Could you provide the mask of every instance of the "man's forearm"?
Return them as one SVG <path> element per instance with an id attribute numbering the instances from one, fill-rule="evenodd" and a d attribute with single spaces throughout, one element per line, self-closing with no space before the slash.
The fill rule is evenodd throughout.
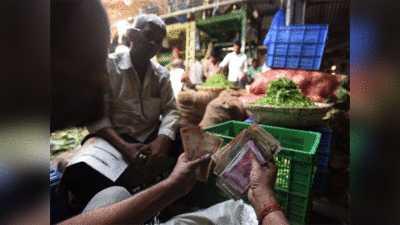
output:
<path id="1" fill-rule="evenodd" d="M 62 224 L 119 224 L 126 223 L 137 224 L 141 224 L 170 204 L 179 198 L 182 197 L 180 192 L 176 191 L 176 187 L 174 187 L 168 179 L 167 179 L 150 188 L 139 193 L 123 201 L 114 204 L 110 206 L 98 209 L 79 215 L 61 223 Z"/>
<path id="2" fill-rule="evenodd" d="M 106 127 L 97 131 L 96 134 L 101 137 L 108 142 L 123 154 L 129 154 L 126 152 L 124 152 L 125 147 L 124 149 L 126 143 L 112 127 Z"/>

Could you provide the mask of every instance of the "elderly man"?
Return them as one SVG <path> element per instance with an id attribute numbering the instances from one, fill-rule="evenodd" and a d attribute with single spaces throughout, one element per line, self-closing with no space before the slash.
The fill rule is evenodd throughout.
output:
<path id="1" fill-rule="evenodd" d="M 146 149 L 150 149 L 152 153 L 148 161 L 148 166 L 158 166 L 162 158 L 166 157 L 172 141 L 175 140 L 178 129 L 178 122 L 179 116 L 174 97 L 173 90 L 169 78 L 169 72 L 159 64 L 150 60 L 160 51 L 162 42 L 166 34 L 166 25 L 158 16 L 149 14 L 143 14 L 136 17 L 132 29 L 128 29 L 128 36 L 132 44 L 132 48 L 120 57 L 111 54 L 109 58 L 108 65 L 109 72 L 106 77 L 106 81 L 108 85 L 107 98 L 110 107 L 108 116 L 101 121 L 88 127 L 88 131 L 105 139 L 124 154 L 132 161 L 138 160 L 138 155 Z M 161 114 L 162 118 L 161 125 L 159 119 Z M 134 144 L 128 142 L 138 142 Z"/>
<path id="2" fill-rule="evenodd" d="M 130 50 L 122 54 L 110 54 L 107 64 L 108 73 L 104 73 L 104 80 L 106 84 L 106 94 L 105 98 L 109 108 L 108 115 L 99 121 L 86 126 L 90 133 L 83 141 L 83 148 L 87 146 L 92 140 L 101 138 L 118 151 L 112 154 L 113 149 L 107 148 L 107 156 L 102 153 L 94 153 L 92 149 L 92 159 L 85 160 L 84 159 L 89 153 L 82 150 L 80 154 L 75 157 L 75 161 L 80 160 L 80 163 L 70 164 L 67 168 L 65 178 L 66 185 L 75 196 L 85 203 L 97 192 L 114 184 L 119 184 L 129 189 L 144 182 L 148 182 L 168 167 L 166 163 L 169 156 L 177 157 L 182 151 L 182 146 L 177 134 L 179 127 L 178 121 L 179 116 L 173 91 L 169 77 L 169 72 L 159 64 L 151 60 L 160 50 L 162 42 L 166 34 L 166 26 L 160 17 L 150 14 L 143 14 L 136 17 L 132 27 L 128 31 L 128 36 L 132 44 Z M 125 169 L 104 167 L 110 164 L 108 158 L 117 156 L 119 151 L 127 160 L 129 167 Z M 101 167 L 95 167 L 96 164 L 90 164 L 89 161 L 94 158 L 105 165 Z M 114 170 L 115 176 L 108 176 L 105 170 Z M 145 164 L 146 168 L 137 169 L 141 165 Z"/>

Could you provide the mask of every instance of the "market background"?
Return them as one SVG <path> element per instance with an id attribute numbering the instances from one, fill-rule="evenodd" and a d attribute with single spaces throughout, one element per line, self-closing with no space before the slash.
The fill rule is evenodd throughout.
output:
<path id="1" fill-rule="evenodd" d="M 179 55 L 190 64 L 188 55 L 206 58 L 210 51 L 210 44 L 216 46 L 222 42 L 222 52 L 230 52 L 230 43 L 239 38 L 242 31 L 240 22 L 221 24 L 232 27 L 211 36 L 198 29 L 196 31 L 196 43 L 194 54 L 188 51 L 188 34 L 192 31 L 187 28 L 191 21 L 197 21 L 225 15 L 233 15 L 245 11 L 246 17 L 246 54 L 250 57 L 254 56 L 262 44 L 271 24 L 273 18 L 281 3 L 285 8 L 288 1 L 259 1 L 255 0 L 247 1 L 202 1 L 198 0 L 186 1 L 156 1 L 102 0 L 109 16 L 111 37 L 110 43 L 114 43 L 117 36 L 119 45 L 123 44 L 122 37 L 125 26 L 137 15 L 141 13 L 153 13 L 162 17 L 167 25 L 167 36 L 161 52 L 157 57 L 158 61 L 166 67 L 171 61 L 173 49 L 179 48 Z M 329 124 L 333 130 L 329 156 L 330 160 L 329 169 L 322 174 L 326 177 L 324 194 L 317 195 L 314 199 L 313 212 L 314 223 L 324 222 L 329 223 L 349 223 L 350 193 L 350 122 L 348 114 L 339 114 L 331 118 Z M 329 24 L 328 36 L 322 60 L 320 71 L 329 73 L 350 75 L 350 1 L 346 0 L 331 1 L 321 0 L 294 1 L 293 10 L 292 24 Z M 51 164 L 53 168 L 57 168 L 57 161 L 60 154 L 76 149 L 83 138 L 88 132 L 85 128 L 71 128 L 51 135 Z M 243 3 L 247 3 L 245 10 L 242 9 Z M 239 28 L 233 26 L 238 24 Z"/>
<path id="2" fill-rule="evenodd" d="M 398 163 L 400 155 L 396 150 L 398 126 L 399 121 L 396 115 L 399 108 L 397 102 L 399 86 L 398 82 L 398 54 L 399 50 L 397 30 L 399 25 L 392 22 L 397 19 L 400 6 L 396 1 L 351 1 L 351 85 L 353 90 L 351 124 L 352 175 L 351 190 L 352 194 L 351 218 L 352 224 L 397 224 L 398 219 L 399 184 Z M 1 158 L 2 194 L 1 199 L 4 223 L 26 223 L 49 224 L 49 186 L 48 171 L 49 145 L 50 64 L 49 51 L 49 26 L 50 6 L 39 2 L 7 1 L 2 6 L 2 14 L 7 20 L 1 20 L 1 28 L 14 32 L 3 32 L 0 40 L 8 45 L 2 47 L 3 70 L 8 76 L 2 76 L 1 102 L 8 110 L 1 110 L 2 135 L 1 140 Z M 15 62 L 22 62 L 16 71 Z M 33 61 L 31 55 L 39 56 Z M 22 55 L 18 52 L 28 53 Z"/>

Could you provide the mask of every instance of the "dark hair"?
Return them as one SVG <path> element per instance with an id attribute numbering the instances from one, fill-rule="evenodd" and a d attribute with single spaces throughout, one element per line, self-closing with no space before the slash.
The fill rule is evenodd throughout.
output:
<path id="1" fill-rule="evenodd" d="M 218 58 L 218 53 L 216 51 L 212 51 L 210 54 L 210 56 L 212 56 L 216 58 Z"/>
<path id="2" fill-rule="evenodd" d="M 236 45 L 240 47 L 241 47 L 241 42 L 238 40 L 234 42 L 234 45 Z"/>

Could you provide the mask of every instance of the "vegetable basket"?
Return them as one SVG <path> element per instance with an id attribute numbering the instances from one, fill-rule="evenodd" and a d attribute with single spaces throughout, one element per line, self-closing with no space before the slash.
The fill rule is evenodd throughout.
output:
<path id="1" fill-rule="evenodd" d="M 220 88 L 209 86 L 199 85 L 197 85 L 195 86 L 197 90 L 202 91 L 212 91 L 219 92 L 219 93 L 223 91 L 223 90 L 227 90 L 231 89 L 233 90 L 237 90 L 240 88 L 236 87 L 226 87 Z"/>
<path id="2" fill-rule="evenodd" d="M 332 108 L 332 104 L 324 103 L 314 103 L 319 107 L 312 107 L 298 108 L 278 106 L 263 105 L 249 104 L 249 103 L 244 105 L 244 109 L 247 110 L 251 118 L 256 122 L 260 124 L 287 127 L 305 127 L 317 125 L 323 122 L 323 119 L 328 111 Z"/>

